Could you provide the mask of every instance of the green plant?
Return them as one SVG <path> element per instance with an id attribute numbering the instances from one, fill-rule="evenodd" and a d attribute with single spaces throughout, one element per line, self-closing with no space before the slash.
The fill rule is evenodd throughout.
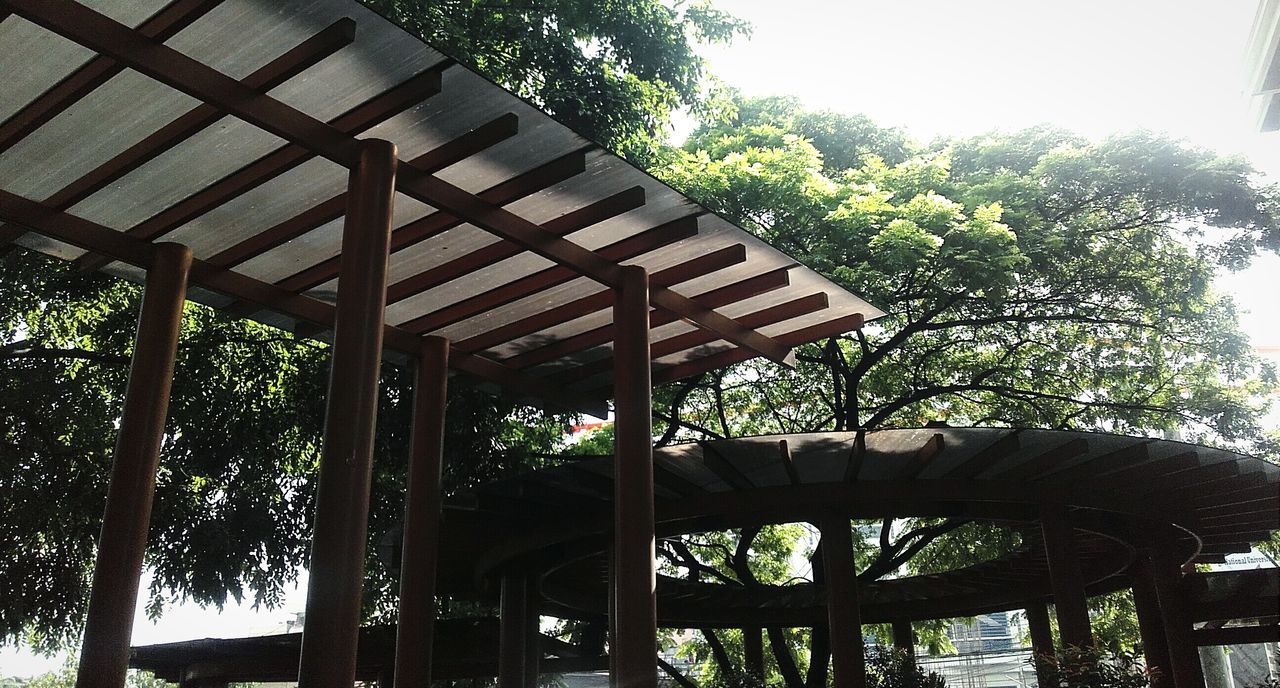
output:
<path id="1" fill-rule="evenodd" d="M 877 646 L 867 649 L 865 662 L 868 686 L 872 688 L 946 688 L 946 681 L 942 676 L 934 672 L 925 672 L 916 662 L 914 657 L 906 651 L 887 647 Z"/>
<path id="2" fill-rule="evenodd" d="M 1035 659 L 1047 686 L 1058 688 L 1150 688 L 1150 675 L 1136 655 L 1128 652 L 1111 653 L 1095 648 L 1066 648 L 1056 657 L 1040 656 Z"/>

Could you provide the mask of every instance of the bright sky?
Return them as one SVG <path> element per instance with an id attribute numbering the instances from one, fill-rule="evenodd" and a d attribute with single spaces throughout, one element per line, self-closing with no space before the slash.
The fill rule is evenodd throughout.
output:
<path id="1" fill-rule="evenodd" d="M 1243 90 L 1243 51 L 1257 5 L 1255 0 L 1190 1 L 1186 0 L 1079 0 L 1069 3 L 1026 2 L 1022 0 L 914 0 L 907 2 L 832 0 L 720 0 L 720 5 L 755 24 L 752 39 L 704 51 L 715 73 L 750 95 L 792 94 L 813 108 L 865 113 L 883 124 L 902 127 L 920 139 L 1052 123 L 1095 137 L 1136 127 L 1162 131 L 1222 152 L 1242 154 L 1280 181 L 1280 133 L 1261 135 L 1251 130 Z M 185 605 L 173 608 L 155 625 L 139 613 L 132 640 L 137 644 L 256 634 L 278 629 L 305 601 L 304 587 L 287 596 L 283 610 L 255 612 L 247 606 L 230 606 L 221 612 Z M 1280 320 L 1272 297 L 1280 259 L 1270 255 L 1245 273 L 1225 277 L 1219 284 L 1247 310 L 1242 323 L 1259 345 L 1280 345 Z M 32 674 L 58 667 L 61 658 L 42 659 L 10 648 L 0 649 L 0 676 Z"/>

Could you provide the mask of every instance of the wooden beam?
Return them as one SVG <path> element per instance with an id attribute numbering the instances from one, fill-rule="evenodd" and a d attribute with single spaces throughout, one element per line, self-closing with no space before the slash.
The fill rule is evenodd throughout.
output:
<path id="1" fill-rule="evenodd" d="M 209 262 L 224 267 L 234 267 L 263 253 L 341 217 L 345 209 L 346 195 L 344 191 L 270 228 L 245 239 L 209 258 Z M 425 170 L 438 170 L 462 160 L 516 134 L 518 127 L 518 120 L 515 115 L 509 113 L 411 160 L 406 163 Z"/>
<path id="2" fill-rule="evenodd" d="M 502 239 L 435 267 L 393 284 L 389 289 L 388 299 L 393 302 L 401 301 L 471 273 L 491 266 L 518 255 L 523 251 L 517 246 Z M 543 223 L 544 229 L 559 236 L 565 236 L 580 231 L 644 205 L 645 189 L 638 186 L 620 192 Z"/>
<path id="3" fill-rule="evenodd" d="M 825 309 L 829 306 L 826 292 L 817 292 L 736 318 L 746 326 L 753 328 L 762 328 Z M 694 329 L 684 333 L 653 342 L 651 346 L 651 355 L 656 359 L 716 341 L 719 337 L 703 329 Z M 606 358 L 557 371 L 545 379 L 553 383 L 566 385 L 608 372 L 611 362 Z M 522 368 L 512 358 L 504 361 L 515 368 Z"/>
<path id="4" fill-rule="evenodd" d="M 1002 435 L 989 445 L 947 472 L 945 477 L 953 479 L 968 479 L 973 478 L 1020 450 L 1020 441 L 1021 429 L 1015 429 Z"/>
<path id="5" fill-rule="evenodd" d="M 191 261 L 191 249 L 175 244 L 154 246 L 154 260 L 149 265 L 122 414 L 113 456 L 110 480 L 94 568 L 76 687 L 124 688 L 128 666 L 131 636 L 153 502 L 161 444 L 163 440 Z"/>
<path id="6" fill-rule="evenodd" d="M 711 442 L 702 441 L 698 443 L 702 451 L 703 464 L 709 470 L 727 484 L 734 490 L 750 490 L 757 486 L 726 457 L 717 450 Z"/>
<path id="7" fill-rule="evenodd" d="M 1196 630 L 1192 632 L 1192 639 L 1197 646 L 1237 645 L 1272 643 L 1280 642 L 1280 625 L 1239 626 L 1223 628 L 1216 628 Z"/>
<path id="8" fill-rule="evenodd" d="M 307 150 L 350 169 L 357 165 L 359 142 L 348 132 L 316 119 L 273 98 L 257 92 L 234 79 L 71 0 L 0 0 L 1 6 L 49 30 L 114 59 L 166 85 L 219 108 Z M 397 189 L 415 199 L 440 209 L 609 287 L 620 285 L 620 266 L 600 254 L 543 231 L 541 227 L 517 215 L 476 198 L 472 194 L 437 177 L 407 167 L 397 175 Z M 794 355 L 786 346 L 669 289 L 650 286 L 650 304 L 673 311 L 737 345 L 789 367 L 794 367 Z"/>
<path id="9" fill-rule="evenodd" d="M 429 333 L 497 308 L 533 294 L 570 281 L 579 276 L 572 268 L 556 265 L 528 275 L 407 321 L 399 326 L 416 333 Z M 621 240 L 600 249 L 600 255 L 622 260 L 628 260 L 673 243 L 695 236 L 697 232 L 697 216 L 690 216 L 670 222 Z"/>
<path id="10" fill-rule="evenodd" d="M 0 221 L 17 223 L 41 235 L 138 267 L 146 268 L 153 260 L 155 245 L 7 192 L 0 190 Z M 335 311 L 334 305 L 306 296 L 292 293 L 265 282 L 195 259 L 192 265 L 190 283 L 216 292 L 255 303 L 264 308 L 327 329 L 333 326 Z M 562 389 L 552 389 L 535 378 L 523 375 L 495 361 L 465 352 L 450 351 L 450 364 L 454 369 L 523 394 L 572 409 L 598 415 L 606 408 L 601 397 L 594 399 Z M 416 334 L 387 325 L 383 337 L 390 348 L 412 355 L 419 351 L 421 338 Z"/>
<path id="11" fill-rule="evenodd" d="M 398 162 L 395 145 L 386 141 L 371 139 L 362 142 L 360 164 L 350 172 L 348 202 L 342 235 L 343 283 L 339 293 L 316 498 L 304 628 L 300 655 L 299 684 L 311 687 L 347 688 L 355 681 L 374 444 L 383 343 L 386 278 Z"/>
<path id="12" fill-rule="evenodd" d="M 788 478 L 789 483 L 796 486 L 802 483 L 797 471 L 792 454 L 790 451 L 787 441 L 784 439 L 778 441 L 780 459 Z"/>
<path id="13" fill-rule="evenodd" d="M 314 152 L 303 146 L 289 144 L 278 148 L 127 230 L 128 234 L 145 239 L 154 239 L 164 236 L 187 223 L 316 157 Z M 354 134 L 364 131 L 440 92 L 441 74 L 448 65 L 441 65 L 415 76 L 335 118 L 331 124 L 318 123 L 355 142 Z M 101 268 L 105 263 L 95 256 L 87 256 L 75 262 L 80 269 L 87 271 Z"/>
<path id="14" fill-rule="evenodd" d="M 991 477 L 998 480 L 1023 481 L 1059 469 L 1064 463 L 1089 452 L 1089 443 L 1083 438 L 1075 438 L 1061 443 L 1018 464 L 996 472 Z"/>
<path id="15" fill-rule="evenodd" d="M 468 351 L 478 351 L 490 348 L 611 307 L 613 297 L 612 291 L 606 289 L 507 323 L 457 343 L 458 348 Z M 670 286 L 707 275 L 746 261 L 745 246 L 733 245 L 689 260 L 652 274 L 650 282 Z M 765 273 L 736 283 L 746 294 L 754 295 L 789 285 L 786 268 Z M 651 312 L 651 322 L 669 316 L 665 311 Z"/>
<path id="16" fill-rule="evenodd" d="M 125 66 L 108 57 L 96 56 L 85 64 L 6 120 L 0 127 L 0 154 L 5 151 L 122 71 Z M 176 0 L 139 25 L 136 30 L 142 36 L 164 42 L 221 4 L 222 0 Z"/>
<path id="17" fill-rule="evenodd" d="M 843 478 L 843 482 L 848 483 L 856 481 L 860 474 L 867 453 L 866 442 L 866 430 L 861 428 L 856 431 L 854 440 L 847 458 L 845 470 Z"/>
<path id="18" fill-rule="evenodd" d="M 62 210 L 68 209 L 215 123 L 226 115 L 213 106 L 201 105 L 190 110 L 43 200 L 43 204 Z M 260 68 L 244 79 L 244 84 L 264 93 L 280 85 L 351 43 L 355 34 L 355 21 L 344 17 Z M 0 226 L 0 244 L 8 243 L 19 237 L 25 230 L 17 226 Z"/>
<path id="19" fill-rule="evenodd" d="M 755 351 L 738 347 L 715 353 L 708 356 L 655 370 L 653 380 L 655 384 L 677 380 L 711 370 L 720 368 L 759 356 Z M 796 346 L 827 337 L 834 336 L 859 329 L 864 325 L 864 314 L 857 313 L 803 328 L 773 337 L 784 346 Z"/>
<path id="20" fill-rule="evenodd" d="M 1041 525 L 1048 562 L 1055 607 L 1063 646 L 1082 648 L 1093 646 L 1085 589 L 1085 580 L 1082 574 L 1074 526 L 1071 521 L 1067 507 L 1061 504 L 1046 504 L 1041 507 Z"/>
<path id="21" fill-rule="evenodd" d="M 900 480 L 914 479 L 934 458 L 944 450 L 945 445 L 944 436 L 940 433 L 934 433 L 907 461 L 902 464 L 897 473 L 895 479 Z"/>

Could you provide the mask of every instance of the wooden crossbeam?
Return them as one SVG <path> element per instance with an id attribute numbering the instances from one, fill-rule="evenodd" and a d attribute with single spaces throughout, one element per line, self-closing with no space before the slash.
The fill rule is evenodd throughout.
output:
<path id="1" fill-rule="evenodd" d="M 561 265 L 555 265 L 420 316 L 400 325 L 416 333 L 428 333 L 513 302 L 530 295 L 568 282 L 579 276 L 572 268 Z M 697 235 L 697 216 L 689 216 L 656 227 L 618 241 L 599 250 L 599 254 L 620 261 L 627 260 Z"/>
<path id="2" fill-rule="evenodd" d="M 110 57 L 166 85 L 219 108 L 311 152 L 352 170 L 358 162 L 358 142 L 351 133 L 316 119 L 280 101 L 257 92 L 234 79 L 72 0 L 0 0 L 0 6 L 90 49 Z M 396 189 L 422 202 L 447 211 L 466 221 L 604 285 L 616 288 L 621 286 L 621 269 L 618 263 L 563 238 L 551 235 L 535 224 L 511 212 L 478 199 L 474 195 L 439 178 L 404 166 L 396 176 Z M 795 358 L 790 348 L 711 309 L 706 308 L 663 286 L 650 286 L 650 302 L 713 331 L 730 342 L 792 368 Z"/>
<path id="3" fill-rule="evenodd" d="M 846 462 L 846 466 L 843 478 L 843 482 L 847 483 L 857 481 L 867 454 L 866 441 L 866 429 L 858 429 L 855 434 L 855 437 Z"/>
<path id="4" fill-rule="evenodd" d="M 945 478 L 956 479 L 972 479 L 1006 458 L 1019 451 L 1021 430 L 1016 429 L 1008 433 L 1002 435 L 989 445 L 947 472 Z"/>
<path id="5" fill-rule="evenodd" d="M 278 148 L 133 227 L 126 231 L 132 236 L 149 240 L 157 239 L 206 213 L 238 197 L 316 157 L 315 153 L 303 146 L 288 144 Z M 440 92 L 442 71 L 447 66 L 442 65 L 417 75 L 339 116 L 326 126 L 345 135 L 362 132 Z M 100 268 L 106 264 L 106 260 L 96 256 L 87 256 L 75 262 L 80 269 L 88 271 Z"/>
<path id="6" fill-rule="evenodd" d="M 0 127 L 0 154 L 5 151 L 122 71 L 125 66 L 108 57 L 96 56 L 88 62 L 9 118 Z M 170 38 L 219 5 L 223 0 L 177 0 L 160 10 L 136 29 L 140 35 L 162 42 Z M 4 13 L 7 17 L 12 10 L 5 9 Z"/>
<path id="7" fill-rule="evenodd" d="M 520 319 L 505 323 L 493 329 L 458 342 L 456 346 L 467 351 L 478 351 L 490 348 L 611 307 L 614 299 L 613 290 L 605 289 Z M 650 282 L 670 286 L 701 277 L 746 261 L 745 246 L 733 245 L 683 262 L 650 275 Z M 786 268 L 745 279 L 733 284 L 749 297 L 789 285 Z M 672 317 L 668 312 L 651 313 L 651 325 L 655 318 Z"/>
<path id="8" fill-rule="evenodd" d="M 214 124 L 226 115 L 213 106 L 202 104 L 183 114 L 42 201 L 45 205 L 61 210 L 66 210 Z M 284 83 L 352 42 L 355 34 L 355 21 L 344 18 L 332 24 L 258 69 L 244 79 L 245 84 L 261 92 L 266 92 Z M 0 226 L 0 245 L 20 237 L 24 230 L 16 226 Z"/>
<path id="9" fill-rule="evenodd" d="M 523 352 L 505 360 L 509 365 L 522 369 L 611 342 L 615 332 L 614 325 L 611 323 Z M 789 285 L 788 268 L 768 272 L 765 279 L 744 280 L 707 291 L 690 298 L 710 308 L 716 308 L 740 301 L 761 293 L 760 289 L 771 290 L 770 285 Z M 650 329 L 676 322 L 680 318 L 668 311 L 658 311 L 650 313 Z M 741 251 L 745 261 L 745 247 L 737 246 L 736 250 Z M 611 304 L 613 295 L 606 293 Z M 656 359 L 660 354 L 652 353 Z M 714 336 L 708 341 L 714 341 Z"/>
<path id="10" fill-rule="evenodd" d="M 677 380 L 709 370 L 720 368 L 755 357 L 757 353 L 752 350 L 739 347 L 715 353 L 705 357 L 669 366 L 653 371 L 652 380 L 655 384 Z M 860 312 L 834 320 L 828 321 L 773 337 L 777 341 L 785 346 L 791 347 L 860 329 L 864 323 L 864 316 Z"/>
<path id="11" fill-rule="evenodd" d="M 799 485 L 801 481 L 796 468 L 793 457 L 787 442 L 784 438 L 778 442 L 780 458 L 791 485 Z"/>
<path id="12" fill-rule="evenodd" d="M 916 478 L 933 459 L 945 449 L 945 437 L 940 433 L 934 433 L 898 470 L 894 479 L 899 480 L 907 480 Z"/>
<path id="13" fill-rule="evenodd" d="M 388 290 L 388 303 L 394 303 L 426 291 L 468 274 L 491 266 L 520 254 L 522 249 L 508 241 L 500 240 L 454 259 L 444 264 L 405 279 L 390 286 Z M 544 229 L 561 237 L 590 227 L 644 205 L 645 193 L 643 187 L 637 186 L 620 192 L 544 223 Z"/>
<path id="14" fill-rule="evenodd" d="M 754 483 L 708 442 L 699 442 L 702 452 L 704 465 L 719 478 L 736 490 L 748 490 L 755 487 Z"/>
<path id="15" fill-rule="evenodd" d="M 146 270 L 153 263 L 154 244 L 4 191 L 0 189 L 0 221 L 16 223 L 45 236 Z M 332 305 L 306 296 L 292 293 L 270 284 L 196 259 L 191 268 L 189 283 L 220 293 L 255 303 L 264 308 L 328 328 L 332 326 L 336 308 Z M 605 403 L 554 388 L 499 363 L 473 354 L 451 351 L 449 364 L 454 369 L 551 403 L 597 415 L 607 413 Z M 421 348 L 421 338 L 400 328 L 385 325 L 384 338 L 387 346 L 415 356 Z"/>
<path id="16" fill-rule="evenodd" d="M 258 256 L 339 218 L 345 213 L 347 197 L 344 191 L 264 231 L 257 233 L 209 258 L 212 263 L 231 268 Z M 508 113 L 421 155 L 407 162 L 419 168 L 430 171 L 437 171 L 463 160 L 518 133 L 518 118 L 513 114 Z"/>
<path id="17" fill-rule="evenodd" d="M 1042 452 L 1019 464 L 997 472 L 993 477 L 996 479 L 1018 481 L 1030 479 L 1058 469 L 1066 462 L 1089 451 L 1088 441 L 1083 438 L 1073 438 Z"/>
<path id="18" fill-rule="evenodd" d="M 750 328 L 762 328 L 828 308 L 828 298 L 824 291 L 795 299 L 738 317 L 739 321 Z M 651 357 L 656 359 L 716 341 L 719 337 L 703 329 L 695 329 L 672 337 L 650 342 Z M 612 359 L 606 356 L 598 360 L 560 370 L 546 377 L 547 382 L 567 385 L 609 372 L 612 366 Z M 514 368 L 523 369 L 527 367 L 515 363 L 515 358 L 503 361 Z"/>

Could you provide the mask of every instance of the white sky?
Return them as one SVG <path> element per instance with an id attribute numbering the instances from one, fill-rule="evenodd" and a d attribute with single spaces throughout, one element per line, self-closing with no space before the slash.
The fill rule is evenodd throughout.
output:
<path id="1" fill-rule="evenodd" d="M 1114 131 L 1142 128 L 1165 132 L 1223 152 L 1244 154 L 1274 179 L 1280 179 L 1280 134 L 1259 135 L 1251 129 L 1243 87 L 1243 50 L 1257 6 L 1255 0 L 1125 0 L 1079 0 L 1067 4 L 1018 0 L 903 0 L 898 2 L 833 0 L 720 0 L 720 6 L 754 23 L 752 39 L 705 50 L 714 72 L 749 95 L 792 94 L 810 107 L 865 113 L 885 125 L 903 127 L 919 140 L 1052 123 L 1098 138 Z M 278 629 L 305 601 L 304 587 L 288 595 L 283 609 L 255 613 L 246 606 L 230 606 L 221 612 L 185 605 L 173 608 L 155 625 L 139 612 L 133 639 L 136 644 L 256 634 Z M 1270 255 L 1245 273 L 1225 277 L 1219 284 L 1249 311 L 1242 322 L 1258 345 L 1280 345 L 1280 320 L 1271 295 L 1280 259 Z M 8 648 L 0 649 L 0 676 L 32 674 L 58 667 L 61 658 L 41 658 Z"/>

